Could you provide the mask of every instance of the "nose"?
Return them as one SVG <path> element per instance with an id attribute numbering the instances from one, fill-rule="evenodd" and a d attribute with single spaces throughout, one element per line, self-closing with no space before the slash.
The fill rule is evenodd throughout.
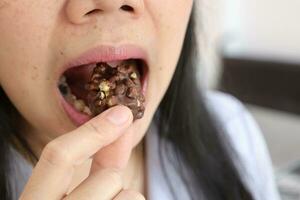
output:
<path id="1" fill-rule="evenodd" d="M 130 14 L 132 16 L 136 17 L 140 16 L 143 11 L 144 7 L 144 0 L 68 0 L 68 1 L 65 8 L 66 10 L 66 14 L 70 22 L 74 23 L 75 24 L 81 24 L 86 23 L 94 18 L 95 18 L 100 15 L 103 15 L 109 13 L 117 12 Z"/>

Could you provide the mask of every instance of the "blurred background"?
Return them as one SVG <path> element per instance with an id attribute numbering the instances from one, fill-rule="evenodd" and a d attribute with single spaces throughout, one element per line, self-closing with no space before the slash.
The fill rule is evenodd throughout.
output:
<path id="1" fill-rule="evenodd" d="M 300 0 L 202 0 L 199 7 L 201 22 L 199 29 L 202 60 L 202 68 L 199 74 L 203 84 L 210 88 L 221 90 L 233 95 L 244 102 L 257 121 L 261 128 L 269 148 L 273 163 L 276 170 L 277 181 L 283 200 L 300 200 L 300 194 L 300 22 Z"/>

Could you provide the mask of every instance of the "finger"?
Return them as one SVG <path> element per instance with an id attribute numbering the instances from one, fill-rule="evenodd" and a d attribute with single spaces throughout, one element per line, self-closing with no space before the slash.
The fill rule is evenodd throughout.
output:
<path id="1" fill-rule="evenodd" d="M 116 168 L 121 170 L 125 168 L 126 167 L 130 157 L 132 149 L 132 138 L 133 134 L 128 129 L 125 134 L 124 134 L 111 144 L 108 145 L 96 153 L 93 157 L 93 159 L 90 173 L 92 173 L 100 169 L 107 168 Z"/>
<path id="2" fill-rule="evenodd" d="M 100 200 L 105 200 L 112 199 L 121 191 L 123 187 L 123 183 L 121 175 L 119 171 L 112 169 L 105 169 L 96 172 L 91 176 L 90 176 L 85 180 L 78 186 L 68 195 L 62 200 L 66 200 Z"/>
<path id="3" fill-rule="evenodd" d="M 145 197 L 143 195 L 136 191 L 132 190 L 124 190 L 120 192 L 113 200 L 145 200 Z"/>
<path id="4" fill-rule="evenodd" d="M 23 199 L 41 199 L 40 193 L 41 194 L 48 194 L 43 199 L 60 199 L 66 192 L 70 183 L 75 165 L 81 164 L 81 163 L 89 158 L 103 147 L 111 143 L 115 140 L 128 128 L 132 121 L 132 113 L 126 106 L 116 106 L 106 111 L 70 133 L 60 136 L 46 145 L 36 166 L 26 186 L 22 195 Z"/>

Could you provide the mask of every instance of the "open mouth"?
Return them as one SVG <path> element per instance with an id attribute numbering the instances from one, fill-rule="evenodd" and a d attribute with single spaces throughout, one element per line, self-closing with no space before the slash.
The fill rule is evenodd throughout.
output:
<path id="1" fill-rule="evenodd" d="M 138 70 L 139 76 L 137 76 L 140 82 L 142 90 L 143 95 L 145 95 L 146 87 L 146 80 L 148 71 L 148 67 L 146 63 L 143 59 L 127 59 L 123 60 L 119 60 L 107 62 L 102 62 L 86 64 L 72 67 L 66 70 L 61 76 L 58 83 L 58 88 L 64 100 L 69 105 L 64 106 L 66 111 L 73 120 L 78 123 L 83 120 L 78 120 L 79 116 L 82 118 L 89 119 L 95 115 L 92 108 L 89 98 L 90 92 L 89 88 L 89 84 L 93 75 L 93 72 L 96 67 L 103 64 L 110 67 L 116 69 L 123 64 L 128 62 L 135 63 L 136 69 Z"/>

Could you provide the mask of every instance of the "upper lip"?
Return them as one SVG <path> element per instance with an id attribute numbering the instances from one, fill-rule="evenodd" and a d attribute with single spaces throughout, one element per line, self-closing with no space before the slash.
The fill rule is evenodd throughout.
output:
<path id="1" fill-rule="evenodd" d="M 67 69 L 78 66 L 96 63 L 101 62 L 108 62 L 129 59 L 140 59 L 144 61 L 147 65 L 147 58 L 148 56 L 146 51 L 141 47 L 134 45 L 123 45 L 117 46 L 101 45 L 94 48 L 88 50 L 84 52 L 80 55 L 69 61 L 67 63 L 61 70 L 60 75 L 66 71 Z"/>

